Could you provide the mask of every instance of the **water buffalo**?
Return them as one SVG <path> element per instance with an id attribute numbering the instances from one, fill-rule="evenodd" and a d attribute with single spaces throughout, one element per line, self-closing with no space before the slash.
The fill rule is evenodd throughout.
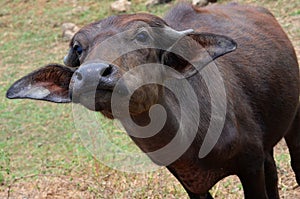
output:
<path id="1" fill-rule="evenodd" d="M 200 8 L 187 4 L 178 4 L 162 18 L 149 14 L 127 14 L 109 17 L 88 25 L 76 33 L 70 43 L 70 50 L 64 61 L 66 66 L 58 64 L 51 64 L 35 71 L 15 82 L 7 92 L 7 98 L 28 98 L 60 103 L 79 103 L 89 109 L 103 113 L 106 117 L 119 119 L 132 139 L 156 164 L 163 165 L 174 175 L 186 190 L 190 198 L 212 198 L 209 191 L 219 180 L 230 175 L 237 175 L 243 186 L 245 198 L 254 199 L 279 198 L 277 183 L 277 173 L 272 148 L 284 137 L 290 150 L 292 165 L 298 184 L 300 184 L 300 170 L 299 89 L 299 72 L 297 60 L 292 44 L 272 14 L 266 8 L 230 3 L 225 5 L 212 5 Z"/>

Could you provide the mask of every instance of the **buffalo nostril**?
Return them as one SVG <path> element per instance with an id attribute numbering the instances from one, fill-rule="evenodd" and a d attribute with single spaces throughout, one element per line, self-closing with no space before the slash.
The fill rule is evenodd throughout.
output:
<path id="1" fill-rule="evenodd" d="M 110 64 L 103 72 L 102 74 L 99 74 L 103 77 L 105 77 L 109 75 L 113 72 L 113 68 Z"/>
<path id="2" fill-rule="evenodd" d="M 82 73 L 76 72 L 75 71 L 75 76 L 77 80 L 81 81 L 83 78 L 81 74 Z"/>

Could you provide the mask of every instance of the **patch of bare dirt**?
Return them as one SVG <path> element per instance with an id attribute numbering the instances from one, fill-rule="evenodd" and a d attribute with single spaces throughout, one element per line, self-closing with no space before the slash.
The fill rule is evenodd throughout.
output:
<path id="1" fill-rule="evenodd" d="M 40 199 L 57 198 L 55 199 L 64 198 L 68 198 L 72 199 L 79 198 L 96 198 L 97 194 L 92 191 L 90 187 L 93 187 L 93 182 L 89 181 L 89 179 L 83 177 L 77 176 L 66 176 L 44 175 L 39 175 L 35 176 L 34 175 L 30 176 L 26 176 L 22 179 L 20 179 L 4 189 L 3 192 L 0 192 L 0 198 L 20 198 Z"/>

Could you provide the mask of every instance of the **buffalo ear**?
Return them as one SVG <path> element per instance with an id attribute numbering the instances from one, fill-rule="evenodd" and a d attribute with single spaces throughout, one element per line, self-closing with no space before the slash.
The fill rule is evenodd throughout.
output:
<path id="1" fill-rule="evenodd" d="M 50 64 L 39 69 L 25 76 L 14 83 L 8 90 L 5 96 L 10 99 L 21 99 L 25 98 L 32 99 L 49 101 L 59 103 L 64 103 L 71 102 L 69 95 L 69 85 L 74 71 L 67 67 L 61 65 L 55 64 Z"/>
<path id="2" fill-rule="evenodd" d="M 208 33 L 190 33 L 178 39 L 168 50 L 163 53 L 162 58 L 162 63 L 169 66 L 173 68 L 181 74 L 167 74 L 165 75 L 181 79 L 190 77 L 200 71 L 208 64 L 219 57 L 224 55 L 235 50 L 237 46 L 236 42 L 232 39 L 226 36 Z"/>

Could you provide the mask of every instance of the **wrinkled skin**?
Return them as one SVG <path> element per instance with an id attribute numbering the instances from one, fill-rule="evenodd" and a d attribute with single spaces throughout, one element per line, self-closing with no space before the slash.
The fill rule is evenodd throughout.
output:
<path id="1" fill-rule="evenodd" d="M 298 184 L 300 183 L 300 140 L 298 103 L 299 95 L 299 73 L 297 59 L 291 43 L 271 13 L 263 8 L 235 4 L 208 6 L 204 8 L 196 8 L 186 4 L 181 4 L 172 9 L 163 19 L 149 14 L 140 14 L 113 16 L 85 26 L 72 39 L 69 52 L 64 61 L 68 67 L 60 65 L 48 65 L 18 80 L 7 92 L 7 98 L 26 98 L 58 102 L 70 102 L 79 103 L 91 110 L 101 112 L 107 117 L 120 119 L 133 140 L 155 163 L 166 166 L 184 187 L 191 198 L 212 198 L 209 191 L 212 186 L 226 176 L 237 175 L 242 182 L 245 198 L 251 199 L 279 198 L 277 186 L 277 173 L 273 155 L 273 148 L 284 136 L 290 151 L 292 162 Z M 190 96 L 185 96 L 189 107 L 201 113 L 195 136 L 192 142 L 176 160 L 166 163 L 160 154 L 151 153 L 165 146 L 175 137 L 180 125 L 181 116 L 185 114 L 181 112 L 179 101 L 173 93 L 161 85 L 169 80 L 179 85 L 186 80 L 192 87 L 197 99 L 189 102 Z M 205 78 L 205 72 L 216 66 L 221 75 L 226 91 L 226 106 L 226 114 L 222 131 L 213 148 L 206 157 L 198 158 L 199 151 L 205 139 L 209 124 L 213 117 L 211 113 L 214 107 Z M 144 134 L 147 132 L 134 132 L 132 125 L 126 122 L 129 117 L 139 126 L 145 126 L 151 123 L 149 112 L 155 103 L 164 107 L 167 118 L 163 127 L 154 136 L 147 138 L 134 137 L 131 133 Z M 129 116 L 113 113 L 112 97 L 115 92 L 121 99 L 129 97 Z M 194 114 L 187 112 L 191 119 L 185 121 L 185 131 L 181 132 L 181 138 L 174 151 L 190 136 L 190 129 L 194 124 Z M 174 70 L 157 69 L 153 64 L 165 64 Z M 145 79 L 157 82 L 144 85 L 132 91 L 135 86 L 141 84 Z M 150 64 L 146 70 L 136 69 L 143 64 Z M 215 93 L 219 94 L 222 90 L 217 86 L 212 86 Z M 209 73 L 208 79 L 213 77 L 214 73 Z"/>

